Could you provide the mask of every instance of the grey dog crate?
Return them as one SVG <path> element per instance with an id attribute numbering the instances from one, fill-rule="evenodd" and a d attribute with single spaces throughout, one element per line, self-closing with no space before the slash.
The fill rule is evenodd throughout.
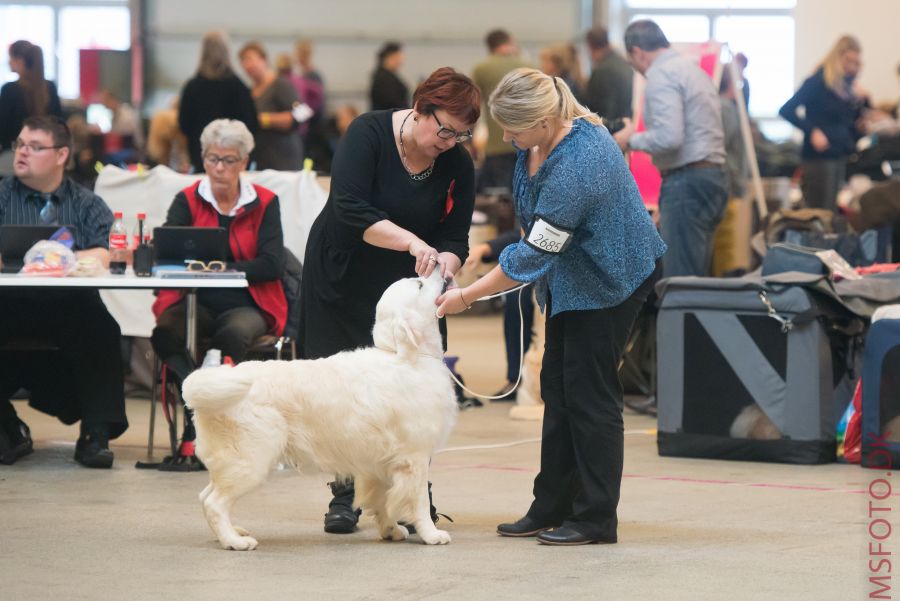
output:
<path id="1" fill-rule="evenodd" d="M 656 287 L 661 300 L 657 326 L 658 352 L 658 445 L 659 455 L 812 464 L 835 460 L 835 425 L 850 396 L 855 379 L 862 320 L 828 298 L 800 285 L 771 285 L 756 277 L 721 279 L 677 276 L 663 281 Z"/>

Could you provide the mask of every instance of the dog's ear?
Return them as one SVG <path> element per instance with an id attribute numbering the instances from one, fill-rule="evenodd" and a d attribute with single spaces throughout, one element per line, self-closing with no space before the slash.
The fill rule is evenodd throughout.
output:
<path id="1" fill-rule="evenodd" d="M 422 338 L 422 330 L 417 321 L 415 312 L 409 311 L 399 311 L 389 317 L 377 321 L 373 329 L 373 336 L 376 346 L 390 350 L 405 358 L 415 357 L 418 353 L 418 348 Z"/>
<path id="2" fill-rule="evenodd" d="M 417 356 L 420 343 L 422 339 L 422 334 L 420 325 L 415 312 L 406 310 L 399 315 L 395 317 L 393 325 L 393 334 L 396 352 L 403 358 L 411 359 Z"/>

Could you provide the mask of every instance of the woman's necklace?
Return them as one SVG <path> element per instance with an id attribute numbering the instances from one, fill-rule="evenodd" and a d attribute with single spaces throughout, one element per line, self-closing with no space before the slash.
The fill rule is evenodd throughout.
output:
<path id="1" fill-rule="evenodd" d="M 435 162 L 433 160 L 428 168 L 419 173 L 415 173 L 409 168 L 403 139 L 403 128 L 406 122 L 413 112 L 411 110 L 404 118 L 401 124 L 399 132 L 399 143 L 402 163 L 409 176 L 416 181 L 421 181 L 427 179 L 432 173 Z"/>

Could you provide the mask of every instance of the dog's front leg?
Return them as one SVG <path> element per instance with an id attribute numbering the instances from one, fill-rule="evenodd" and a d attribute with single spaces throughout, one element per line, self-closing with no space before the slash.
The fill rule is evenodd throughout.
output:
<path id="1" fill-rule="evenodd" d="M 421 482 L 417 484 L 416 489 L 418 492 L 414 505 L 415 509 L 415 514 L 414 525 L 417 532 L 425 543 L 431 545 L 436 545 L 447 544 L 451 541 L 451 537 L 449 533 L 443 530 L 436 528 L 430 514 L 430 502 L 428 493 L 427 476 L 427 467 L 422 472 Z"/>

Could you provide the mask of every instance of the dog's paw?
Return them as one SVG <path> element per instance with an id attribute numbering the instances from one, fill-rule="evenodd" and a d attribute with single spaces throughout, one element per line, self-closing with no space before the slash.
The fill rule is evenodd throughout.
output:
<path id="1" fill-rule="evenodd" d="M 409 535 L 409 530 L 404 526 L 397 523 L 382 530 L 382 537 L 384 540 L 401 541 L 406 540 Z"/>
<path id="2" fill-rule="evenodd" d="M 234 530 L 240 535 L 244 537 L 246 537 L 250 536 L 250 532 L 243 528 L 239 526 L 234 526 Z"/>
<path id="3" fill-rule="evenodd" d="M 432 545 L 443 545 L 451 542 L 451 535 L 446 531 L 436 529 L 431 532 L 421 534 L 421 537 L 425 544 Z"/>
<path id="4" fill-rule="evenodd" d="M 256 549 L 258 545 L 258 541 L 252 537 L 248 536 L 242 536 L 222 542 L 222 546 L 227 550 L 234 550 L 243 551 Z"/>

